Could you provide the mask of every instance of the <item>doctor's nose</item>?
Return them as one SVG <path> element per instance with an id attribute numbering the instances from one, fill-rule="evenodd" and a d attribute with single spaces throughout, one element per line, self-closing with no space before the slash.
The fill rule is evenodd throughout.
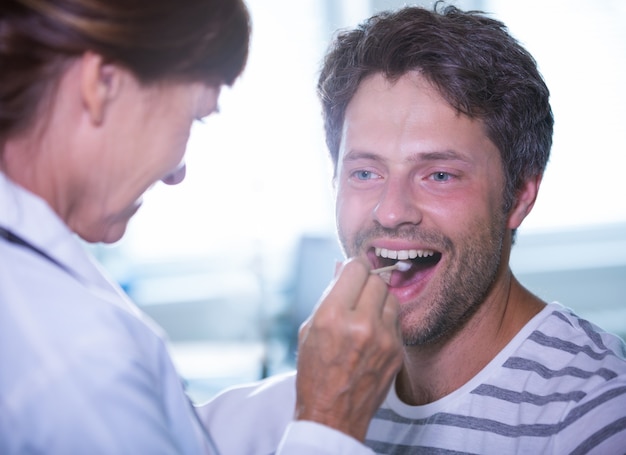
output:
<path id="1" fill-rule="evenodd" d="M 161 182 L 171 185 L 176 185 L 183 181 L 185 177 L 186 173 L 186 166 L 184 162 L 183 162 L 172 172 L 163 178 Z"/>

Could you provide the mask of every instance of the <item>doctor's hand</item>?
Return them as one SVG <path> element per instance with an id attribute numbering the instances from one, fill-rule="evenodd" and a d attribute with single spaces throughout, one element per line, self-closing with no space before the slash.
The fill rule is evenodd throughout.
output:
<path id="1" fill-rule="evenodd" d="M 361 259 L 351 259 L 344 264 L 334 281 L 327 290 L 314 312 L 300 328 L 296 386 L 297 394 L 295 418 L 301 420 L 309 420 L 331 427 L 351 436 L 360 441 L 364 440 L 370 420 L 384 399 L 391 383 L 402 364 L 402 343 L 398 319 L 398 303 L 394 296 L 388 293 L 388 287 L 379 276 L 369 274 L 369 265 Z"/>

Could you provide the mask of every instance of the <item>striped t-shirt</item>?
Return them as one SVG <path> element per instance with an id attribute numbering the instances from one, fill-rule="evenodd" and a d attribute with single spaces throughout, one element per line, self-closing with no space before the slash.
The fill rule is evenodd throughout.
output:
<path id="1" fill-rule="evenodd" d="M 409 406 L 399 400 L 393 388 L 372 421 L 365 441 L 375 452 L 383 454 L 553 454 L 626 454 L 626 345 L 619 337 L 605 332 L 554 302 L 532 319 L 516 336 L 479 374 L 458 390 L 435 402 L 422 406 Z"/>

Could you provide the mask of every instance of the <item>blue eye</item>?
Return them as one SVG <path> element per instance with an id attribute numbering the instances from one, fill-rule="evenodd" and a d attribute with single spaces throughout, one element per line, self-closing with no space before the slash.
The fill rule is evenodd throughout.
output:
<path id="1" fill-rule="evenodd" d="M 362 180 L 368 180 L 372 178 L 373 177 L 373 173 L 369 171 L 363 170 L 361 170 L 354 173 L 357 179 Z"/>
<path id="2" fill-rule="evenodd" d="M 445 182 L 451 179 L 451 175 L 446 172 L 440 171 L 432 174 L 433 181 L 434 180 L 438 182 Z"/>

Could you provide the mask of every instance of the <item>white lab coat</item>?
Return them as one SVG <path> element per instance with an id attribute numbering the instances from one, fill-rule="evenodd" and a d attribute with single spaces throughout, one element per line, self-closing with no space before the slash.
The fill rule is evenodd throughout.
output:
<path id="1" fill-rule="evenodd" d="M 190 454 L 213 453 L 207 429 L 214 426 L 212 421 L 201 422 L 201 417 L 188 399 L 170 357 L 161 331 L 138 310 L 117 285 L 108 280 L 82 244 L 42 199 L 15 185 L 0 172 L 0 226 L 14 233 L 61 264 L 56 264 L 30 249 L 0 238 L 0 453 L 5 455 L 21 453 L 38 454 Z M 303 455 L 316 453 L 368 454 L 372 452 L 350 437 L 329 428 L 309 422 L 291 422 L 285 433 L 278 453 Z M 206 419 L 220 419 L 219 413 L 204 412 Z M 247 438 L 233 427 L 231 438 Z"/>

